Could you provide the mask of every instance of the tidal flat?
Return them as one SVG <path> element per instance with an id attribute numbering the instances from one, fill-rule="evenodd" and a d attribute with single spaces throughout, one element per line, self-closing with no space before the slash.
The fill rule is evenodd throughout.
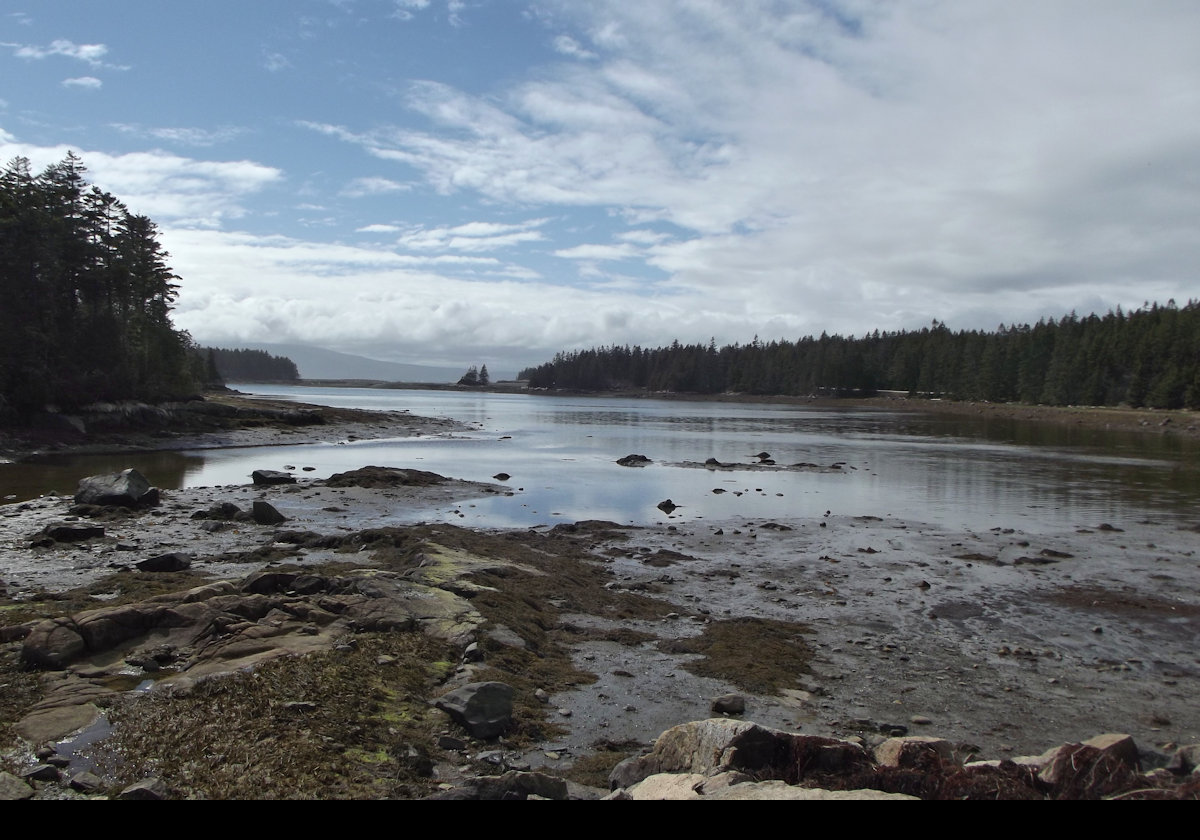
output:
<path id="1" fill-rule="evenodd" d="M 893 732 L 939 736 L 982 758 L 1009 758 L 1111 731 L 1130 733 L 1150 762 L 1200 738 L 1200 713 L 1193 701 L 1200 676 L 1200 568 L 1196 530 L 1177 518 L 1091 521 L 1027 532 L 1018 521 L 976 529 L 860 511 L 781 517 L 670 518 L 644 525 L 586 520 L 523 528 L 463 528 L 445 518 L 520 490 L 507 483 L 449 480 L 426 486 L 342 487 L 301 476 L 297 483 L 274 486 L 235 485 L 166 491 L 158 508 L 73 514 L 70 496 L 47 496 L 1 507 L 5 702 L 0 710 L 5 766 L 18 772 L 48 743 L 115 789 L 156 771 L 175 797 L 423 797 L 508 768 L 531 768 L 596 786 L 610 767 L 675 725 L 712 716 L 712 699 L 731 693 L 745 698 L 744 719 L 791 731 L 871 741 Z M 22 648 L 36 623 L 200 589 L 229 580 L 219 597 L 253 595 L 265 610 L 218 628 L 161 623 L 57 667 L 31 671 L 21 663 Z M 429 701 L 458 685 L 501 679 L 517 690 L 513 724 L 499 740 L 472 739 Z M 408 610 L 415 619 L 385 627 L 332 610 L 351 580 L 419 586 L 450 611 Z M 105 534 L 78 542 L 34 545 L 49 524 L 100 524 Z M 225 503 L 246 511 L 265 500 L 287 520 L 274 526 L 210 514 Z M 192 558 L 185 572 L 139 572 L 137 562 L 176 551 Z M 76 747 L 73 732 L 99 727 L 107 737 Z M 276 585 L 247 589 L 266 573 Z"/>

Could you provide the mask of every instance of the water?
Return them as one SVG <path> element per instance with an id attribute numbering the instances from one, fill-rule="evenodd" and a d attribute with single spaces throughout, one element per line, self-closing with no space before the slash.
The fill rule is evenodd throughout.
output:
<path id="1" fill-rule="evenodd" d="M 398 514 L 398 521 L 440 519 L 487 527 L 529 526 L 592 518 L 631 523 L 704 520 L 716 523 L 836 514 L 890 516 L 968 528 L 1015 527 L 1032 532 L 1148 518 L 1192 524 L 1200 493 L 1196 444 L 1176 438 L 913 414 L 875 409 L 452 392 L 239 385 L 247 393 L 348 408 L 407 410 L 417 415 L 450 417 L 472 425 L 473 431 L 455 436 L 101 457 L 74 457 L 39 465 L 0 465 L 0 494 L 72 490 L 79 477 L 134 465 L 163 489 L 243 483 L 256 468 L 314 467 L 300 476 L 317 478 L 371 464 L 425 469 L 458 478 L 489 482 L 496 473 L 509 473 L 514 496 L 479 499 L 453 509 Z M 751 471 L 755 453 L 766 450 L 778 464 L 814 463 L 827 469 L 804 471 Z M 708 457 L 743 467 L 729 472 L 682 467 L 681 462 L 703 463 Z M 645 468 L 623 468 L 614 461 L 633 452 L 654 460 Z M 679 507 L 672 519 L 655 507 L 668 497 Z"/>

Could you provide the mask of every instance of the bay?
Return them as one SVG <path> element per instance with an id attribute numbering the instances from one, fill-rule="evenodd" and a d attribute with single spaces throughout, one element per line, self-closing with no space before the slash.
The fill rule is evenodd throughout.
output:
<path id="1" fill-rule="evenodd" d="M 1200 495 L 1195 443 L 1175 437 L 952 417 L 875 408 L 433 391 L 241 385 L 237 389 L 259 396 L 340 407 L 408 411 L 416 415 L 450 417 L 469 425 L 472 431 L 445 436 L 285 446 L 53 458 L 38 464 L 0 464 L 0 493 L 72 492 L 79 477 L 134 466 L 163 489 L 248 483 L 252 469 L 311 466 L 301 477 L 318 478 L 367 465 L 421 468 L 464 480 L 487 481 L 505 472 L 511 496 L 488 497 L 441 510 L 398 513 L 396 522 L 442 520 L 478 527 L 526 527 L 595 518 L 633 524 L 703 521 L 736 527 L 741 521 L 820 517 L 826 513 L 926 521 L 970 529 L 1013 527 L 1029 532 L 1147 519 L 1184 524 L 1193 523 Z M 758 452 L 768 452 L 777 465 L 812 464 L 815 468 L 758 468 Z M 653 460 L 641 468 L 621 467 L 615 460 L 633 452 Z M 709 457 L 734 467 L 726 471 L 696 467 Z M 669 515 L 655 507 L 667 498 L 679 507 Z"/>

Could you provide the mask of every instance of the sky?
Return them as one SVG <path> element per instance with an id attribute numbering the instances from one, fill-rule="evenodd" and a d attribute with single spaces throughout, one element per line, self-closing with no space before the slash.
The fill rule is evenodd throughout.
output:
<path id="1" fill-rule="evenodd" d="M 0 0 L 0 165 L 25 155 L 38 171 L 73 151 L 82 156 L 92 182 L 156 221 L 181 285 L 174 321 L 201 343 L 300 342 L 392 361 L 444 365 L 488 364 L 495 373 L 546 361 L 557 351 L 611 344 L 726 343 L 922 328 L 936 319 L 958 330 L 1200 298 L 1200 4 L 1192 0 L 789 0 L 206 0 L 187 4 L 157 0 Z"/>

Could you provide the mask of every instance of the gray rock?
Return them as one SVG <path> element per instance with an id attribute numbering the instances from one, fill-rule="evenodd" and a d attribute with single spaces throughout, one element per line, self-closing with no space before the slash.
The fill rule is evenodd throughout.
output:
<path id="1" fill-rule="evenodd" d="M 511 725 L 513 706 L 513 688 L 499 681 L 468 684 L 437 699 L 434 703 L 436 707 L 445 711 L 474 737 L 485 739 L 495 738 L 501 734 Z"/>
<path id="2" fill-rule="evenodd" d="M 105 529 L 100 526 L 81 524 L 60 524 L 45 527 L 43 534 L 56 542 L 78 542 L 94 538 L 105 536 Z"/>
<path id="3" fill-rule="evenodd" d="M 129 786 L 122 790 L 118 798 L 122 800 L 162 800 L 168 798 L 169 792 L 164 782 L 157 778 L 151 777 L 140 781 Z"/>
<path id="4" fill-rule="evenodd" d="M 562 779 L 535 772 L 509 771 L 498 777 L 480 777 L 475 782 L 478 793 L 478 798 L 482 800 L 525 799 L 530 796 L 559 801 L 568 799 L 568 787 L 566 782 Z"/>
<path id="5" fill-rule="evenodd" d="M 438 747 L 442 749 L 461 752 L 467 749 L 467 742 L 459 738 L 447 735 L 441 735 L 438 740 Z"/>
<path id="6" fill-rule="evenodd" d="M 180 552 L 172 552 L 155 556 L 139 562 L 135 565 L 140 571 L 152 573 L 181 571 L 189 568 L 193 561 L 192 555 Z"/>
<path id="7" fill-rule="evenodd" d="M 268 485 L 291 484 L 297 481 L 290 473 L 276 470 L 256 470 L 251 473 L 252 482 L 256 485 Z"/>
<path id="8" fill-rule="evenodd" d="M 72 776 L 69 782 L 69 786 L 74 790 L 85 793 L 93 793 L 97 791 L 102 790 L 105 786 L 104 780 L 98 776 L 88 771 L 82 771 Z"/>
<path id="9" fill-rule="evenodd" d="M 40 764 L 33 767 L 27 768 L 21 771 L 20 775 L 22 779 L 29 781 L 37 781 L 56 782 L 61 779 L 61 772 L 59 768 L 49 764 Z"/>
<path id="10" fill-rule="evenodd" d="M 86 477 L 80 481 L 74 498 L 75 504 L 114 505 L 127 507 L 152 506 L 158 503 L 159 495 L 157 491 L 141 473 L 134 469 L 127 469 L 119 473 Z"/>
<path id="11" fill-rule="evenodd" d="M 693 722 L 674 727 L 661 734 L 649 754 L 625 760 L 616 766 L 610 775 L 610 788 L 629 787 L 650 776 L 660 773 L 696 773 L 711 775 L 729 770 L 735 770 L 751 774 L 760 779 L 781 778 L 792 773 L 798 756 L 803 756 L 806 769 L 836 772 L 847 772 L 874 766 L 865 750 L 859 745 L 834 739 L 790 733 L 749 722 L 722 718 Z"/>
<path id="12" fill-rule="evenodd" d="M 745 697 L 739 694 L 726 694 L 713 699 L 711 705 L 712 712 L 719 714 L 725 714 L 740 715 L 745 713 L 746 703 Z"/>
<path id="13" fill-rule="evenodd" d="M 35 791 L 33 787 L 21 779 L 7 772 L 0 771 L 0 801 L 12 801 L 28 799 L 34 797 Z"/>
<path id="14" fill-rule="evenodd" d="M 629 467 L 641 467 L 646 465 L 652 463 L 651 459 L 643 455 L 637 454 L 630 454 L 621 458 L 615 462 L 619 465 Z"/>
<path id="15" fill-rule="evenodd" d="M 1176 774 L 1183 775 L 1193 773 L 1200 764 L 1200 744 L 1194 744 L 1178 748 L 1166 765 L 1166 769 Z"/>
<path id="16" fill-rule="evenodd" d="M 260 525 L 273 525 L 280 524 L 287 521 L 287 517 L 283 516 L 276 508 L 266 501 L 260 500 L 253 501 L 252 514 L 253 520 Z"/>

